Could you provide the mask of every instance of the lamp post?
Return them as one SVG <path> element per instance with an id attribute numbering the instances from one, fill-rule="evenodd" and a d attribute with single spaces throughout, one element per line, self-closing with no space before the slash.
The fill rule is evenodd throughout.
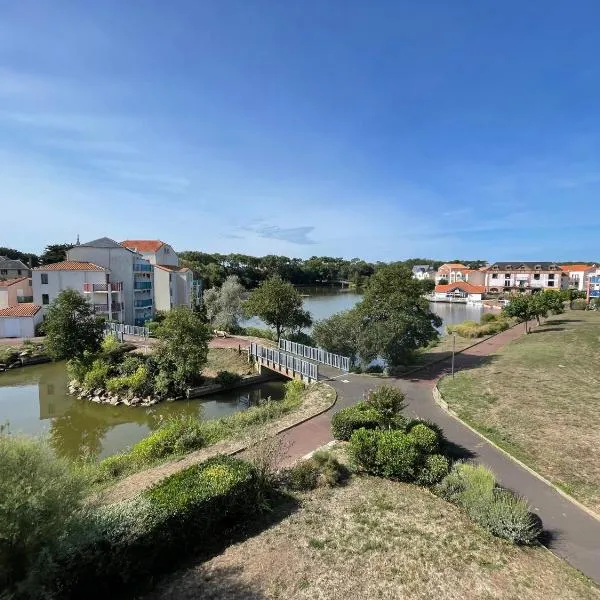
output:
<path id="1" fill-rule="evenodd" d="M 455 353 L 456 339 L 456 335 L 457 334 L 453 333 L 453 339 L 452 354 L 451 369 L 452 377 L 454 380 L 455 362 Z"/>

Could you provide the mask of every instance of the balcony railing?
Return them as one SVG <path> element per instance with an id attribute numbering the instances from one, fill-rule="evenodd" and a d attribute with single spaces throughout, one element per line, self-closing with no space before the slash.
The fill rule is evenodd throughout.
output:
<path id="1" fill-rule="evenodd" d="M 134 263 L 133 268 L 134 272 L 152 272 L 152 265 L 148 263 Z"/>
<path id="2" fill-rule="evenodd" d="M 33 302 L 33 296 L 17 296 L 17 303 L 29 303 Z"/>
<path id="3" fill-rule="evenodd" d="M 106 292 L 111 291 L 113 292 L 118 291 L 122 291 L 123 287 L 122 282 L 114 282 L 110 283 L 83 283 L 83 291 L 87 293 L 100 292 Z"/>
<path id="4" fill-rule="evenodd" d="M 135 300 L 135 305 L 134 303 L 135 308 L 145 308 L 150 307 L 154 304 L 152 299 L 145 299 L 143 300 Z"/>
<path id="5" fill-rule="evenodd" d="M 150 281 L 137 281 L 135 282 L 134 283 L 134 290 L 151 290 L 152 288 L 152 282 Z"/>
<path id="6" fill-rule="evenodd" d="M 109 304 L 93 304 L 94 311 L 98 313 L 109 313 Z M 111 303 L 111 312 L 116 313 L 114 312 L 119 312 L 123 310 L 123 303 L 117 302 Z"/>

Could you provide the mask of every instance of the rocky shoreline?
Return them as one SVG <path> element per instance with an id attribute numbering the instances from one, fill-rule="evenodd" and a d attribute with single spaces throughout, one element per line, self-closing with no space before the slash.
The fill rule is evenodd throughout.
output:
<path id="1" fill-rule="evenodd" d="M 31 350 L 26 350 L 22 351 L 16 351 L 0 361 L 0 373 L 6 371 L 17 368 L 25 367 L 26 366 L 51 362 L 51 360 L 48 356 L 41 354 L 34 355 Z"/>
<path id="2" fill-rule="evenodd" d="M 98 389 L 90 391 L 83 389 L 76 380 L 72 380 L 68 386 L 68 392 L 79 399 L 86 400 L 99 404 L 106 404 L 114 406 L 123 405 L 137 407 L 150 407 L 160 402 L 160 399 L 150 396 L 143 397 L 135 396 L 125 396 L 113 393 L 103 389 Z M 174 401 L 174 398 L 169 398 L 165 401 Z"/>

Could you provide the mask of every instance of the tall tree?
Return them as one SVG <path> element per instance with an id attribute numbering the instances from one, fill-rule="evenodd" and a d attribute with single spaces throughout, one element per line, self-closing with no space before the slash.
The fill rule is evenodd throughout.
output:
<path id="1" fill-rule="evenodd" d="M 203 298 L 207 317 L 212 326 L 218 330 L 233 331 L 239 326 L 239 321 L 243 315 L 243 297 L 245 293 L 245 288 L 241 285 L 237 276 L 233 275 L 228 277 L 220 288 L 213 287 L 205 292 Z"/>
<path id="2" fill-rule="evenodd" d="M 43 253 L 40 257 L 41 265 L 50 264 L 60 262 L 66 260 L 66 255 L 67 251 L 74 247 L 72 244 L 51 244 L 46 247 Z"/>
<path id="3" fill-rule="evenodd" d="M 353 310 L 348 310 L 334 314 L 327 319 L 316 322 L 313 328 L 312 337 L 319 346 L 330 352 L 344 356 L 348 356 L 353 364 L 359 349 L 358 342 L 360 327 L 360 319 L 357 311 Z"/>
<path id="4" fill-rule="evenodd" d="M 528 322 L 535 317 L 539 309 L 536 305 L 535 297 L 530 295 L 514 295 L 510 300 L 508 304 L 503 308 L 503 314 L 509 317 L 515 318 L 520 322 L 524 323 L 525 327 L 525 332 L 529 334 L 529 329 Z"/>
<path id="5" fill-rule="evenodd" d="M 285 328 L 296 329 L 300 326 L 311 326 L 312 320 L 309 313 L 303 309 L 302 298 L 298 292 L 291 283 L 283 281 L 280 277 L 276 276 L 265 281 L 251 293 L 244 306 L 244 310 L 247 316 L 258 316 L 268 325 L 274 327 L 278 339 Z"/>
<path id="6" fill-rule="evenodd" d="M 55 360 L 83 357 L 86 352 L 94 353 L 99 350 L 103 339 L 104 321 L 94 314 L 91 304 L 77 292 L 71 289 L 61 291 L 49 307 L 44 324 L 44 329 L 46 334 L 45 347 L 48 354 Z"/>
<path id="7" fill-rule="evenodd" d="M 369 362 L 379 356 L 385 359 L 388 364 L 393 366 L 407 362 L 418 348 L 427 344 L 438 337 L 437 327 L 441 326 L 441 319 L 430 310 L 429 303 L 423 296 L 423 286 L 418 280 L 413 279 L 411 270 L 403 264 L 394 264 L 380 268 L 371 278 L 362 300 L 356 307 L 360 320 L 360 330 L 358 343 L 360 356 L 363 361 Z"/>

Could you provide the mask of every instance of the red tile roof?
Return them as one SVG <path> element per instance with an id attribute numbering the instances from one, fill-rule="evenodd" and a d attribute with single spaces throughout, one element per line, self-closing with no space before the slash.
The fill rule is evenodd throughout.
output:
<path id="1" fill-rule="evenodd" d="M 29 279 L 28 277 L 18 277 L 20 278 L 16 278 L 8 280 L 0 281 L 0 287 L 7 287 L 20 283 Z"/>
<path id="2" fill-rule="evenodd" d="M 34 316 L 40 309 L 41 311 L 41 306 L 37 305 L 33 303 L 23 303 L 5 308 L 0 309 L 0 318 L 5 317 L 29 317 Z"/>
<path id="3" fill-rule="evenodd" d="M 63 262 L 54 263 L 34 268 L 35 271 L 55 271 L 64 270 L 87 271 L 97 271 L 104 272 L 105 268 L 94 263 L 81 261 L 61 261 Z"/>
<path id="4" fill-rule="evenodd" d="M 460 263 L 447 263 L 442 265 L 441 265 L 438 270 L 438 271 L 443 270 L 464 270 L 468 268 L 464 265 Z"/>
<path id="5" fill-rule="evenodd" d="M 121 242 L 121 245 L 127 248 L 132 250 L 136 250 L 140 252 L 157 252 L 165 243 L 159 240 L 126 240 Z"/>
<path id="6" fill-rule="evenodd" d="M 583 264 L 576 264 L 574 265 L 560 265 L 560 269 L 567 272 L 583 272 L 589 270 L 593 270 L 597 267 Z"/>
<path id="7" fill-rule="evenodd" d="M 437 284 L 435 288 L 435 292 L 446 293 L 454 290 L 459 289 L 467 293 L 478 294 L 484 293 L 486 290 L 485 286 L 479 285 L 475 285 L 468 282 L 457 282 L 457 283 L 438 285 Z"/>

